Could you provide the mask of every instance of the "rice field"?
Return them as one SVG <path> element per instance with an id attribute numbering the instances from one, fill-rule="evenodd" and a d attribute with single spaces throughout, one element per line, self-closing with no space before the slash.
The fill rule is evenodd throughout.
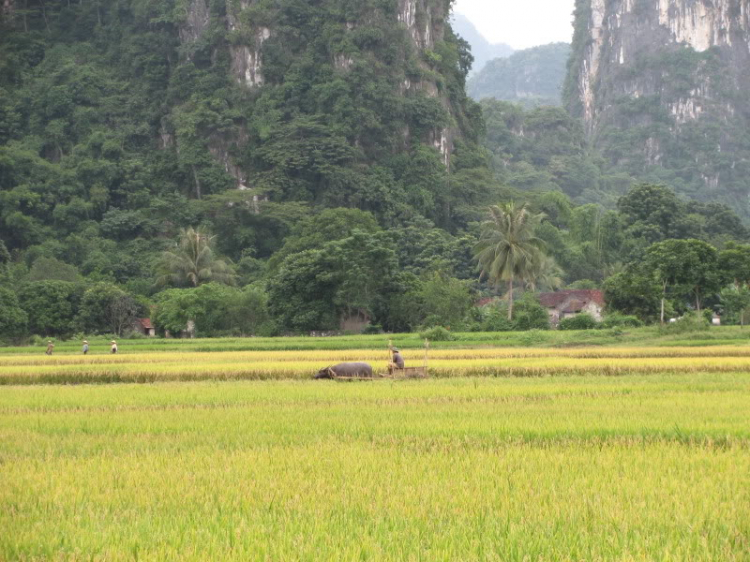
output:
<path id="1" fill-rule="evenodd" d="M 388 360 L 387 350 L 351 349 L 344 350 L 249 351 L 237 352 L 150 352 L 115 355 L 102 354 L 98 355 L 0 355 L 0 385 L 107 383 L 120 382 L 145 383 L 175 381 L 221 380 L 309 379 L 321 368 L 343 361 L 369 361 L 377 372 L 385 372 Z M 720 373 L 727 372 L 750 372 L 750 346 L 714 346 L 710 347 L 607 347 L 556 349 L 548 348 L 502 348 L 430 349 L 427 362 L 431 375 L 438 378 L 477 376 L 508 377 L 580 375 L 619 375 L 676 372 Z M 425 350 L 407 349 L 402 351 L 408 365 L 421 366 L 425 364 Z"/>
<path id="2" fill-rule="evenodd" d="M 215 560 L 598 561 L 750 561 L 750 347 L 725 345 L 708 347 L 444 348 L 429 351 L 430 380 L 347 384 L 307 379 L 321 367 L 342 360 L 367 360 L 384 367 L 387 356 L 382 349 L 197 351 L 134 351 L 120 355 L 0 353 L 0 560 Z M 421 364 L 425 352 L 416 348 L 403 351 L 409 365 Z"/>

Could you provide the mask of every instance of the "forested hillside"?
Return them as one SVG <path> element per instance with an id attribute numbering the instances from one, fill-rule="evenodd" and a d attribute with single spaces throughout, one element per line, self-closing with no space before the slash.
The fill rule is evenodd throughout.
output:
<path id="1" fill-rule="evenodd" d="M 464 79 L 472 61 L 465 42 L 458 41 L 448 25 L 448 0 L 401 0 L 397 2 L 338 0 L 311 3 L 302 1 L 132 0 L 110 4 L 60 1 L 4 3 L 2 17 L 0 83 L 0 237 L 9 254 L 14 282 L 106 282 L 148 299 L 155 293 L 162 251 L 170 248 L 182 229 L 200 225 L 222 258 L 233 261 L 242 285 L 263 277 L 268 258 L 290 245 L 284 239 L 306 219 L 314 230 L 339 225 L 324 242 L 346 237 L 354 229 L 369 237 L 387 226 L 395 239 L 410 238 L 408 261 L 419 263 L 420 246 L 434 258 L 441 252 L 426 243 L 439 239 L 449 255 L 463 231 L 501 193 L 478 147 L 483 125 L 479 108 L 465 96 Z M 311 220 L 321 209 L 358 208 L 359 216 L 341 209 Z M 459 275 L 473 276 L 473 266 L 468 264 Z"/>
<path id="2" fill-rule="evenodd" d="M 621 310 L 653 321 L 660 285 L 644 271 L 622 278 L 615 274 L 642 263 L 651 245 L 674 239 L 696 239 L 717 251 L 732 247 L 745 257 L 747 231 L 734 212 L 720 205 L 692 203 L 663 186 L 637 185 L 636 176 L 612 171 L 587 143 L 584 126 L 560 108 L 525 109 L 498 101 L 473 102 L 464 91 L 472 57 L 467 44 L 449 27 L 449 0 L 124 0 L 114 3 L 4 1 L 0 47 L 0 340 L 127 332 L 136 317 L 151 317 L 158 331 L 198 335 L 308 333 L 312 331 L 411 330 L 441 326 L 474 330 L 547 328 L 547 316 L 532 293 L 564 287 L 609 287 Z M 520 262 L 487 261 L 487 244 L 520 236 L 533 242 Z M 715 296 L 725 280 L 750 278 L 736 267 L 716 265 L 718 287 L 699 285 L 710 307 L 721 305 Z M 668 310 L 686 311 L 696 287 L 686 282 L 670 287 Z M 472 305 L 483 296 L 503 295 L 513 287 L 521 302 L 480 309 Z"/>
<path id="3" fill-rule="evenodd" d="M 486 98 L 516 102 L 527 107 L 546 105 L 562 106 L 562 90 L 566 75 L 567 63 L 570 53 L 570 45 L 566 43 L 555 43 L 514 52 L 508 58 L 496 58 L 490 61 L 468 81 L 468 94 L 477 101 Z"/>

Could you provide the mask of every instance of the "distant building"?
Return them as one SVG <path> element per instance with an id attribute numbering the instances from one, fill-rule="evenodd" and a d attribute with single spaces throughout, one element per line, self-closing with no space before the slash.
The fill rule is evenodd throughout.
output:
<path id="1" fill-rule="evenodd" d="M 140 318 L 135 321 L 133 327 L 135 331 L 149 337 L 155 337 L 155 330 L 151 322 L 150 318 Z"/>
<path id="2" fill-rule="evenodd" d="M 556 327 L 562 319 L 570 318 L 582 313 L 589 313 L 596 321 L 601 321 L 605 304 L 604 299 L 603 292 L 599 290 L 567 290 L 550 293 L 543 293 L 539 295 L 541 304 L 547 309 L 549 316 L 551 325 Z"/>

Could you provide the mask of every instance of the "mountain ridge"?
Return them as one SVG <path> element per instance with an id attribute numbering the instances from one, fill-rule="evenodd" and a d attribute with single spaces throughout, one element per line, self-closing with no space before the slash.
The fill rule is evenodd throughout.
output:
<path id="1" fill-rule="evenodd" d="M 553 43 L 517 51 L 508 57 L 495 59 L 486 64 L 481 71 L 471 76 L 467 84 L 467 90 L 470 96 L 477 100 L 488 98 L 517 102 L 527 107 L 542 105 L 562 105 L 562 89 L 566 74 L 567 63 L 570 53 L 570 45 L 566 43 Z"/>

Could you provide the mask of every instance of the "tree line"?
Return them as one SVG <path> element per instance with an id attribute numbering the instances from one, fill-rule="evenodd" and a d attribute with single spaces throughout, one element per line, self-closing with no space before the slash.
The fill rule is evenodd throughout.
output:
<path id="1" fill-rule="evenodd" d="M 75 266 L 43 254 L 30 261 L 15 259 L 0 242 L 0 338 L 20 339 L 28 335 L 67 336 L 77 333 L 121 333 L 129 331 L 137 318 L 150 317 L 160 333 L 200 335 L 264 335 L 341 331 L 352 320 L 359 331 L 411 331 L 440 326 L 455 330 L 547 329 L 547 314 L 535 294 L 562 288 L 603 288 L 609 314 L 630 316 L 647 323 L 664 322 L 688 312 L 708 310 L 721 313 L 727 323 L 743 323 L 750 304 L 750 246 L 744 227 L 728 210 L 720 224 L 713 213 L 703 221 L 693 202 L 682 201 L 667 187 L 645 184 L 636 186 L 619 200 L 617 210 L 573 206 L 558 193 L 545 193 L 523 202 L 507 201 L 487 208 L 485 219 L 457 237 L 426 223 L 395 229 L 383 229 L 372 214 L 356 209 L 327 209 L 299 220 L 279 250 L 267 261 L 247 255 L 237 263 L 221 253 L 218 237 L 202 227 L 182 229 L 172 244 L 154 257 L 152 275 L 144 281 L 145 291 L 135 291 L 112 279 L 83 275 Z M 475 306 L 483 298 L 490 306 Z M 573 264 L 572 274 L 563 264 Z"/>

